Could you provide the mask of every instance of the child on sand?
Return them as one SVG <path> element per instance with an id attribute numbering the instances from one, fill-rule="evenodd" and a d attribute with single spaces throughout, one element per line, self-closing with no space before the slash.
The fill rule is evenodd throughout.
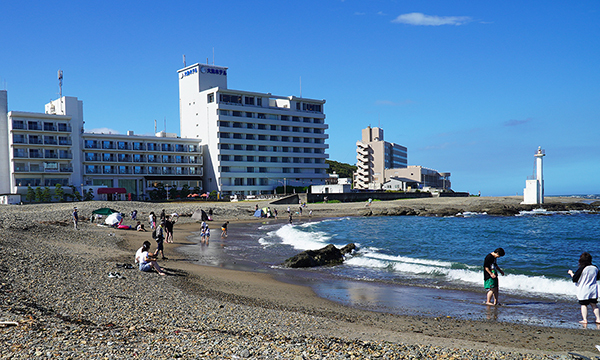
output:
<path id="1" fill-rule="evenodd" d="M 600 325 L 600 311 L 597 305 L 598 293 L 597 281 L 600 276 L 600 274 L 597 267 L 592 264 L 592 257 L 589 253 L 585 252 L 581 254 L 579 261 L 579 267 L 576 272 L 568 269 L 568 273 L 572 278 L 573 282 L 575 282 L 577 286 L 577 296 L 581 309 L 582 319 L 579 323 L 587 324 L 587 306 L 590 305 L 596 318 L 596 323 Z"/>
<path id="2" fill-rule="evenodd" d="M 498 282 L 498 272 L 504 275 L 503 271 L 497 264 L 497 258 L 505 255 L 505 251 L 501 248 L 498 248 L 486 256 L 483 267 L 484 271 L 484 287 L 487 291 L 486 305 L 499 305 L 498 298 L 499 287 Z"/>

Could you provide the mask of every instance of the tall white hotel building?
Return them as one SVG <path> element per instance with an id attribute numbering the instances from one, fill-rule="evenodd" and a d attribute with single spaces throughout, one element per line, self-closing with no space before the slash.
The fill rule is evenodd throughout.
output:
<path id="1" fill-rule="evenodd" d="M 206 145 L 204 164 L 204 191 L 216 190 L 224 194 L 237 194 L 250 195 L 273 192 L 276 186 L 304 186 L 323 183 L 327 177 L 326 150 L 328 146 L 325 142 L 328 137 L 323 108 L 325 101 L 291 96 L 276 96 L 269 93 L 261 93 L 228 89 L 227 84 L 228 68 L 211 65 L 195 64 L 178 70 L 180 101 L 180 131 L 182 137 L 201 139 L 201 144 Z"/>

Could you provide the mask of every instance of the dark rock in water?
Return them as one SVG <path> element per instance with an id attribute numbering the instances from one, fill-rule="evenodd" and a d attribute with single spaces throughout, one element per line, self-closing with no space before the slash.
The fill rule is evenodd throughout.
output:
<path id="1" fill-rule="evenodd" d="M 520 210 L 512 206 L 508 206 L 504 205 L 505 206 L 496 206 L 486 209 L 485 208 L 485 212 L 489 215 L 502 216 L 513 216 L 517 214 L 519 214 Z"/>
<path id="2" fill-rule="evenodd" d="M 323 248 L 318 250 L 308 250 L 287 259 L 283 265 L 287 267 L 294 268 L 311 267 L 340 265 L 343 261 L 343 255 L 350 252 L 356 248 L 355 244 L 351 243 L 340 250 L 333 245 L 330 244 Z"/>

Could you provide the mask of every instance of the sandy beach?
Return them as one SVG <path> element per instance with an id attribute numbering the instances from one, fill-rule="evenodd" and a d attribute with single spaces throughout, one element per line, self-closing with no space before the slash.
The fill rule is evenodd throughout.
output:
<path id="1" fill-rule="evenodd" d="M 169 275 L 165 277 L 116 266 L 133 263 L 133 254 L 151 234 L 101 227 L 82 220 L 77 231 L 70 221 L 71 204 L 0 206 L 0 264 L 1 284 L 0 291 L 1 348 L 2 358 L 133 358 L 221 358 L 290 359 L 405 358 L 516 359 L 569 358 L 566 353 L 574 352 L 590 356 L 599 355 L 593 344 L 600 343 L 600 332 L 594 324 L 585 329 L 571 329 L 528 326 L 520 324 L 395 315 L 354 309 L 320 298 L 310 288 L 279 281 L 266 272 L 250 271 L 241 264 L 225 263 L 219 255 L 219 248 L 235 242 L 236 235 L 261 223 L 251 215 L 255 206 L 269 206 L 266 201 L 226 203 L 171 203 L 91 202 L 77 203 L 80 215 L 86 219 L 95 208 L 107 206 L 128 214 L 134 207 L 139 213 L 138 217 L 144 224 L 150 211 L 181 214 L 175 229 L 175 244 L 166 244 L 167 260 L 158 262 Z M 315 217 L 390 215 L 409 209 L 423 216 L 441 212 L 483 211 L 500 207 L 519 207 L 519 197 L 469 197 L 376 201 L 367 209 L 364 203 L 338 204 L 308 204 Z M 203 256 L 219 259 L 212 267 L 197 265 L 176 248 L 190 243 L 188 236 L 200 226 L 189 217 L 198 208 L 213 209 L 215 218 L 210 246 Z M 548 205 L 581 204 L 582 198 L 547 198 Z M 226 220 L 231 221 L 230 236 L 222 241 L 216 228 Z M 108 272 L 119 272 L 121 277 L 109 278 Z M 281 215 L 288 206 L 278 205 Z M 579 311 L 574 300 L 573 311 Z M 134 225 L 130 218 L 126 223 Z"/>

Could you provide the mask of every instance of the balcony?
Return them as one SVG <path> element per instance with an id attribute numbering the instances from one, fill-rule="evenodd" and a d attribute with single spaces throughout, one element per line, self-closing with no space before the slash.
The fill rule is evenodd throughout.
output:
<path id="1" fill-rule="evenodd" d="M 97 168 L 86 168 L 86 174 L 102 174 L 102 170 Z"/>
<path id="2" fill-rule="evenodd" d="M 57 143 L 56 139 L 45 139 L 44 142 L 45 145 L 58 145 L 58 141 Z"/>
<path id="3" fill-rule="evenodd" d="M 59 145 L 64 145 L 68 146 L 72 145 L 72 141 L 70 140 L 59 140 Z"/>
<path id="4" fill-rule="evenodd" d="M 73 172 L 73 168 L 71 167 L 61 167 L 60 170 L 60 172 Z"/>
<path id="5" fill-rule="evenodd" d="M 56 153 L 46 153 L 44 157 L 47 159 L 56 159 L 58 158 L 58 154 Z"/>
<path id="6" fill-rule="evenodd" d="M 41 139 L 35 138 L 30 138 L 29 140 L 29 144 L 34 144 L 39 145 L 43 144 L 43 141 Z"/>
<path id="7" fill-rule="evenodd" d="M 42 129 L 41 125 L 37 123 L 28 123 L 28 130 L 34 130 L 41 131 Z"/>
<path id="8" fill-rule="evenodd" d="M 25 124 L 18 122 L 13 122 L 12 130 L 24 130 L 26 129 Z"/>

